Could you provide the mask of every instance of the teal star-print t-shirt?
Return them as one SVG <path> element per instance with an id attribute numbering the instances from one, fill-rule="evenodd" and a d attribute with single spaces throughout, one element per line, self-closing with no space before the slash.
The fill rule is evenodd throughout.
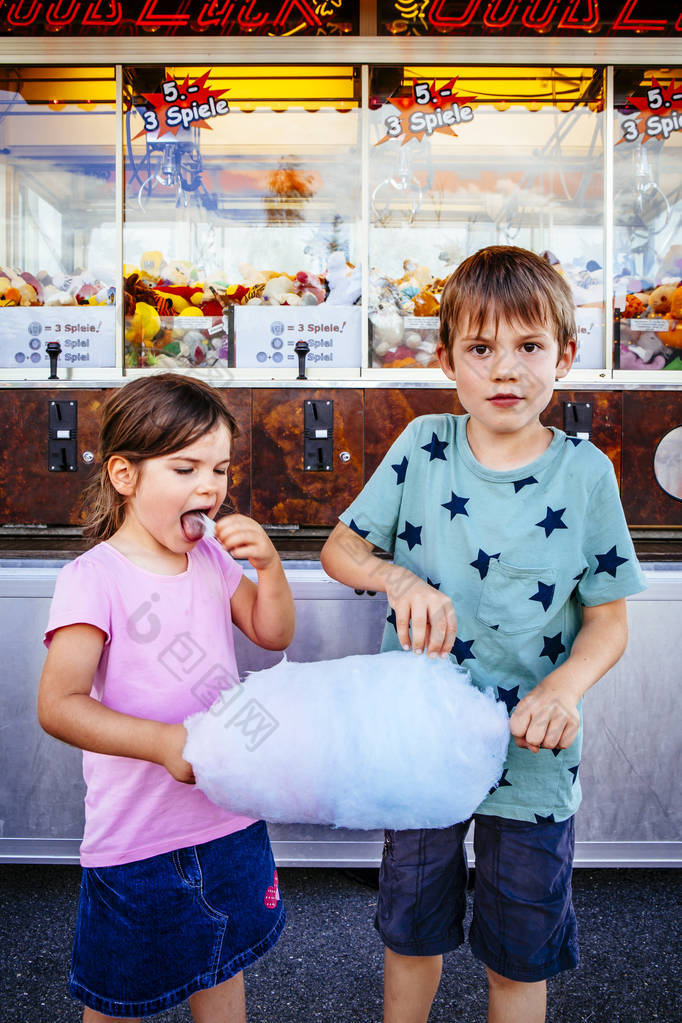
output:
<path id="1" fill-rule="evenodd" d="M 517 469 L 496 472 L 480 464 L 472 454 L 466 435 L 468 416 L 432 415 L 416 418 L 397 439 L 366 486 L 340 518 L 347 525 L 382 550 L 393 553 L 393 560 L 451 597 L 459 624 L 452 655 L 481 689 L 492 688 L 510 712 L 525 695 L 568 656 L 582 620 L 581 608 L 611 602 L 647 588 L 626 524 L 610 460 L 589 442 L 576 439 L 555 428 L 549 447 L 536 461 Z M 580 802 L 579 768 L 582 742 L 582 716 L 580 732 L 569 749 L 532 752 L 510 744 L 501 781 L 476 812 L 527 821 L 564 820 L 574 813 Z M 389 609 L 381 650 L 399 649 L 393 610 Z"/>

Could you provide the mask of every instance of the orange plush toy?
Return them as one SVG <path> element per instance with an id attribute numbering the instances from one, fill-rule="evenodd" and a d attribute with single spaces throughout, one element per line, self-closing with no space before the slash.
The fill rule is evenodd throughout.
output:
<path id="1" fill-rule="evenodd" d="M 670 298 L 670 311 L 665 315 L 665 319 L 670 321 L 670 329 L 656 332 L 658 337 L 662 340 L 665 345 L 678 349 L 682 349 L 682 283 L 675 288 Z"/>

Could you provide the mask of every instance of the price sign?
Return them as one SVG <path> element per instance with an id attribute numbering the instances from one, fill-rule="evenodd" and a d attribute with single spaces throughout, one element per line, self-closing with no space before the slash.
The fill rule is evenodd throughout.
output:
<path id="1" fill-rule="evenodd" d="M 115 335 L 115 306 L 31 307 L 7 307 L 0 309 L 0 364 L 1 368 L 24 369 L 49 368 L 49 359 L 46 349 L 47 342 L 58 341 L 62 349 L 58 364 L 60 368 L 91 368 L 114 367 L 116 360 Z"/>
<path id="2" fill-rule="evenodd" d="M 323 304 L 318 306 L 294 307 L 234 306 L 235 364 L 237 368 L 298 369 L 298 358 L 294 349 L 297 342 L 307 342 L 310 350 L 306 358 L 306 368 L 331 370 L 341 368 L 359 368 L 361 360 L 361 307 L 327 306 Z"/>
<path id="3" fill-rule="evenodd" d="M 455 88 L 456 76 L 438 88 L 436 82 L 413 81 L 413 96 L 392 98 L 389 102 L 397 112 L 390 113 L 384 120 L 386 134 L 376 143 L 379 145 L 391 139 L 402 138 L 402 145 L 414 138 L 420 142 L 426 135 L 427 139 L 437 132 L 456 137 L 455 125 L 470 123 L 474 117 L 473 108 L 468 104 L 477 97 L 456 94 Z"/>

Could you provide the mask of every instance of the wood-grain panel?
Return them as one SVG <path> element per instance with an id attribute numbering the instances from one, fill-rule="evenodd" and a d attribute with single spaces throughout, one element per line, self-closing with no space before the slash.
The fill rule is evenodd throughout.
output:
<path id="1" fill-rule="evenodd" d="M 622 437 L 623 415 L 622 403 L 623 393 L 619 391 L 601 391 L 563 390 L 555 391 L 551 403 L 540 418 L 547 425 L 564 429 L 564 402 L 589 403 L 593 405 L 593 433 L 591 439 L 594 444 L 609 457 L 613 465 L 619 484 L 621 483 L 622 463 Z"/>
<path id="2" fill-rule="evenodd" d="M 95 463 L 88 465 L 81 459 L 84 451 L 96 453 L 99 424 L 99 412 L 108 392 L 101 389 L 39 389 L 0 390 L 0 419 L 3 424 L 3 445 L 0 451 L 0 524 L 14 524 L 81 525 L 83 518 L 81 507 L 81 493 L 92 475 Z M 48 403 L 52 400 L 77 402 L 77 470 L 73 472 L 52 472 L 48 470 Z"/>
<path id="3" fill-rule="evenodd" d="M 440 389 L 414 388 L 368 389 L 365 393 L 365 481 L 372 475 L 392 443 L 413 419 L 420 415 L 447 413 L 460 414 L 464 411 L 458 400 L 454 386 Z"/>
<path id="4" fill-rule="evenodd" d="M 85 515 L 81 500 L 82 491 L 98 468 L 98 461 L 88 464 L 83 461 L 83 452 L 90 451 L 97 456 L 100 414 L 111 389 L 17 389 L 0 390 L 0 414 L 5 442 L 0 453 L 0 525 L 83 525 Z M 228 507 L 232 505 L 243 514 L 250 514 L 251 404 L 251 390 L 247 388 L 229 389 L 226 395 L 227 404 L 238 422 L 240 433 L 234 444 Z M 77 402 L 77 470 L 73 472 L 48 472 L 48 407 L 51 400 Z"/>
<path id="5" fill-rule="evenodd" d="M 363 478 L 363 391 L 354 389 L 316 390 L 267 388 L 253 391 L 252 460 L 252 516 L 264 524 L 315 525 L 334 525 L 338 516 L 361 489 Z M 320 401 L 333 400 L 333 471 L 305 471 L 303 465 L 304 439 L 304 404 L 306 400 Z M 344 463 L 339 456 L 344 450 L 350 454 L 350 460 Z"/>
<path id="6" fill-rule="evenodd" d="M 682 426 L 682 391 L 624 391 L 623 398 L 623 474 L 622 497 L 627 520 L 630 526 L 645 527 L 682 527 L 682 502 L 666 493 L 658 483 L 654 470 L 654 458 L 658 444 L 672 429 Z"/>
<path id="7" fill-rule="evenodd" d="M 234 510 L 246 515 L 251 515 L 251 472 L 252 420 L 252 390 L 246 387 L 234 388 L 224 388 L 224 398 L 228 408 L 235 418 L 239 429 L 239 435 L 234 439 L 229 476 L 228 495 L 225 506 L 225 511 Z"/>

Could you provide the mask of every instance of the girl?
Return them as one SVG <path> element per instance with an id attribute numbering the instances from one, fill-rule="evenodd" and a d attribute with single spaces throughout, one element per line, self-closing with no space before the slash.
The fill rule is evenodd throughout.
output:
<path id="1" fill-rule="evenodd" d="M 210 705 L 218 692 L 237 684 L 232 622 L 253 642 L 276 651 L 289 645 L 294 629 L 294 602 L 277 553 L 262 527 L 243 515 L 230 515 L 217 521 L 215 540 L 204 537 L 201 513 L 214 518 L 225 500 L 231 443 L 238 429 L 219 392 L 198 380 L 170 373 L 132 381 L 113 393 L 105 406 L 100 437 L 101 471 L 93 486 L 95 503 L 87 534 L 102 542 L 63 568 L 58 578 L 45 640 L 48 652 L 39 688 L 38 711 L 41 726 L 50 734 L 82 749 L 87 792 L 85 829 L 81 850 L 83 874 L 70 979 L 70 993 L 85 1003 L 84 1023 L 123 1018 L 136 1019 L 163 1011 L 188 998 L 195 1023 L 245 1023 L 243 969 L 265 953 L 279 938 L 285 917 L 265 824 L 221 811 L 194 786 L 191 766 L 183 758 L 185 717 Z M 239 715 L 239 689 L 225 707 L 226 727 Z M 247 579 L 233 557 L 248 559 L 257 572 L 258 585 Z"/>

